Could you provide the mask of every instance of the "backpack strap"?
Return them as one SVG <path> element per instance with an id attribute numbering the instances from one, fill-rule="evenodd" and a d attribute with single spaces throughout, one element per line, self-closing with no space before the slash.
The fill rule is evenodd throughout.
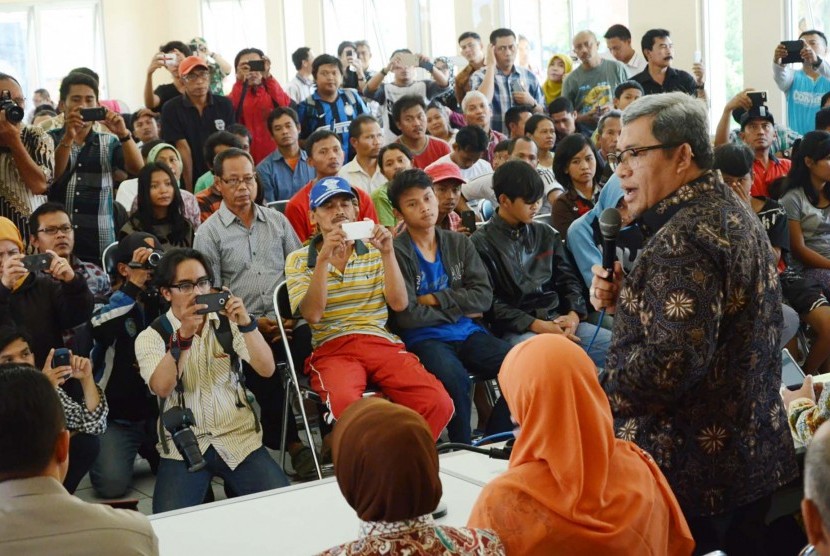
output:
<path id="1" fill-rule="evenodd" d="M 238 355 L 233 345 L 233 336 L 228 317 L 220 314 L 219 316 L 219 325 L 215 331 L 215 335 L 223 350 L 230 358 L 230 372 L 236 375 L 238 384 L 242 391 L 242 400 L 239 399 L 239 393 L 237 390 L 237 407 L 240 408 L 247 406 L 251 411 L 254 417 L 256 432 L 260 432 L 261 429 L 259 420 L 256 413 L 248 400 L 247 393 L 245 376 L 241 358 Z"/>
<path id="2" fill-rule="evenodd" d="M 163 313 L 151 322 L 150 327 L 159 334 L 162 339 L 167 345 L 167 340 L 173 332 L 172 326 L 166 314 Z M 163 415 L 166 401 L 166 398 L 157 396 L 159 412 L 159 418 L 157 424 L 159 439 L 164 453 L 169 454 L 170 452 L 162 422 L 161 416 Z M 181 380 L 177 376 L 177 381 Z"/>

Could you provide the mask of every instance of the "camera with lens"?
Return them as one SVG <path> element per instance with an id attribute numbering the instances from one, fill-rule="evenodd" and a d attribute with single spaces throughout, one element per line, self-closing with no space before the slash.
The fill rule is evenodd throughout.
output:
<path id="1" fill-rule="evenodd" d="M 132 268 L 148 270 L 153 270 L 157 268 L 164 254 L 162 250 L 155 249 L 149 256 L 147 260 L 143 264 L 132 262 L 128 263 L 128 266 Z"/>
<path id="2" fill-rule="evenodd" d="M 194 416 L 190 409 L 177 406 L 173 406 L 162 414 L 162 423 L 164 427 L 171 435 L 175 446 L 182 457 L 189 472 L 195 472 L 205 467 L 206 463 L 200 450 L 196 436 L 191 427 L 194 425 Z"/>
<path id="3" fill-rule="evenodd" d="M 11 98 L 11 94 L 9 90 L 3 90 L 0 94 L 0 112 L 4 112 L 6 120 L 12 124 L 16 124 L 22 121 L 24 117 L 24 110 Z"/>

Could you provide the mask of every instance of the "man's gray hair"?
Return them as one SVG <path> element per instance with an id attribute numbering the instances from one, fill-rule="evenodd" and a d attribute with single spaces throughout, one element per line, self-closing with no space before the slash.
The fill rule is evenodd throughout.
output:
<path id="1" fill-rule="evenodd" d="M 467 107 L 474 99 L 478 99 L 482 100 L 489 105 L 490 103 L 487 98 L 483 93 L 478 90 L 470 90 L 464 97 L 462 101 L 462 112 L 466 112 Z"/>
<path id="2" fill-rule="evenodd" d="M 825 433 L 815 438 L 808 447 L 805 458 L 804 477 L 804 496 L 815 504 L 818 509 L 825 527 L 830 528 L 830 449 L 830 437 Z"/>
<path id="3" fill-rule="evenodd" d="M 620 119 L 622 116 L 622 110 L 613 109 L 608 112 L 601 117 L 598 122 L 597 131 L 597 135 L 600 136 L 602 135 L 605 123 L 609 119 Z"/>
<path id="4" fill-rule="evenodd" d="M 696 99 L 682 92 L 645 95 L 624 109 L 622 117 L 623 126 L 640 118 L 653 116 L 652 133 L 660 144 L 690 144 L 695 164 L 702 169 L 711 169 L 713 162 L 713 148 L 709 138 L 708 116 L 706 104 L 702 100 Z"/>

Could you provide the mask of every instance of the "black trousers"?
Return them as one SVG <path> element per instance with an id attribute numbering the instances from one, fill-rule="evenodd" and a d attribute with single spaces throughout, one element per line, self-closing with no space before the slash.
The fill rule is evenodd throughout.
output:
<path id="1" fill-rule="evenodd" d="M 701 555 L 718 550 L 722 550 L 730 556 L 761 556 L 772 553 L 767 551 L 765 518 L 770 508 L 772 500 L 772 494 L 763 498 L 725 513 L 712 516 L 686 518 L 696 544 L 694 555 Z"/>
<path id="2" fill-rule="evenodd" d="M 91 468 L 97 457 L 100 449 L 100 437 L 84 433 L 74 433 L 70 439 L 68 471 L 63 483 L 67 491 L 71 494 L 75 492 L 79 483 Z"/>

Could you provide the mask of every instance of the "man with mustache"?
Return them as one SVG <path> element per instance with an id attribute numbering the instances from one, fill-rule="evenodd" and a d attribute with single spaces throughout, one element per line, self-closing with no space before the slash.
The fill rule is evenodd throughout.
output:
<path id="1" fill-rule="evenodd" d="M 643 53 L 647 61 L 647 66 L 642 72 L 630 78 L 641 84 L 646 95 L 679 91 L 702 99 L 706 98 L 705 94 L 703 68 L 699 62 L 694 65 L 695 77 L 687 72 L 671 67 L 673 59 L 674 50 L 669 31 L 664 29 L 651 29 L 644 34 L 641 41 Z"/>

